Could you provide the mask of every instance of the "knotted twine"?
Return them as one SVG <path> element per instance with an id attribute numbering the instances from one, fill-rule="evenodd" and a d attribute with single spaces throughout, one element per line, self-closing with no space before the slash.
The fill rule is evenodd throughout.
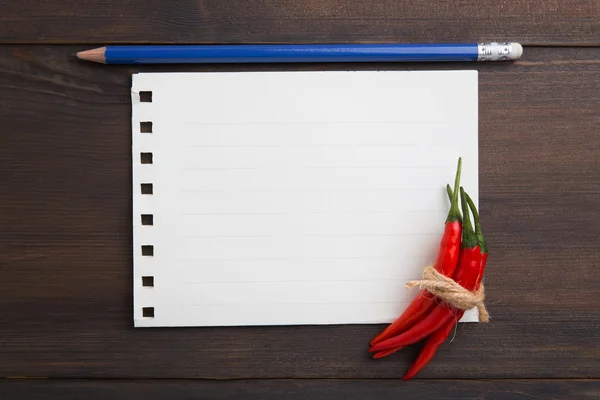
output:
<path id="1" fill-rule="evenodd" d="M 430 265 L 424 269 L 422 280 L 411 281 L 406 284 L 407 289 L 417 286 L 421 289 L 425 289 L 445 302 L 458 309 L 463 310 L 469 310 L 477 306 L 479 314 L 479 321 L 485 323 L 489 322 L 489 314 L 484 304 L 485 295 L 483 282 L 473 293 L 466 289 L 452 279 L 441 274 Z"/>

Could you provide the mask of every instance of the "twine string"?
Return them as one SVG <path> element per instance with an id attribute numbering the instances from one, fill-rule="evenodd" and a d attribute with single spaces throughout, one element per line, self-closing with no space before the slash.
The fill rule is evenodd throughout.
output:
<path id="1" fill-rule="evenodd" d="M 458 309 L 463 310 L 468 310 L 477 307 L 479 315 L 479 321 L 485 323 L 489 322 L 489 314 L 484 304 L 485 294 L 485 289 L 482 282 L 476 290 L 472 292 L 466 289 L 452 279 L 441 274 L 430 265 L 424 269 L 422 280 L 411 281 L 406 284 L 407 289 L 417 286 L 421 289 L 425 289 L 445 302 Z"/>

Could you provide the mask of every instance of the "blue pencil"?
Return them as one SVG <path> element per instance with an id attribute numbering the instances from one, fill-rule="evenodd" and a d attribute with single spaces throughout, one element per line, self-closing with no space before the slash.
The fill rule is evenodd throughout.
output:
<path id="1" fill-rule="evenodd" d="M 198 63 L 309 63 L 332 62 L 456 62 L 516 60 L 522 56 L 522 46 L 517 43 L 507 43 L 490 42 L 486 43 L 458 44 L 317 44 L 214 45 L 109 46 L 76 53 L 79 59 L 108 64 L 145 64 Z"/>

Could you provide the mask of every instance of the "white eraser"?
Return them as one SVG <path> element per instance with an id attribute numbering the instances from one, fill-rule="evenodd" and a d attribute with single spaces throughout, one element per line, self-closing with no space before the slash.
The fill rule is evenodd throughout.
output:
<path id="1" fill-rule="evenodd" d="M 511 59 L 515 60 L 521 58 L 521 57 L 523 53 L 523 48 L 521 44 L 517 43 L 511 43 L 512 51 L 511 55 Z"/>

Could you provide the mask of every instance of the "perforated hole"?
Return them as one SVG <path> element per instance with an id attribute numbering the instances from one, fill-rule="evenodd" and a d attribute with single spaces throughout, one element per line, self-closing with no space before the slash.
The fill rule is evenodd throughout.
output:
<path id="1" fill-rule="evenodd" d="M 153 164 L 153 153 L 149 152 L 143 152 L 141 153 L 140 154 L 140 159 L 142 164 Z"/>
<path id="2" fill-rule="evenodd" d="M 152 133 L 153 131 L 153 123 L 149 121 L 143 121 L 145 122 L 140 122 L 140 129 L 141 133 Z"/>
<path id="3" fill-rule="evenodd" d="M 143 257 L 144 256 L 153 256 L 154 254 L 154 246 L 152 245 L 142 245 L 141 248 Z"/>
<path id="4" fill-rule="evenodd" d="M 153 225 L 153 214 L 143 214 L 142 213 L 141 218 L 142 225 Z"/>
<path id="5" fill-rule="evenodd" d="M 142 278 L 142 285 L 145 287 L 154 287 L 154 277 L 152 276 L 145 276 L 143 277 Z"/>
<path id="6" fill-rule="evenodd" d="M 154 307 L 143 307 L 142 309 L 143 313 L 143 317 L 148 318 L 154 318 Z"/>
<path id="7" fill-rule="evenodd" d="M 141 193 L 150 195 L 153 194 L 153 184 L 151 183 L 142 183 L 141 186 Z"/>
<path id="8" fill-rule="evenodd" d="M 139 94 L 140 98 L 140 102 L 152 102 L 152 91 L 141 91 Z"/>

